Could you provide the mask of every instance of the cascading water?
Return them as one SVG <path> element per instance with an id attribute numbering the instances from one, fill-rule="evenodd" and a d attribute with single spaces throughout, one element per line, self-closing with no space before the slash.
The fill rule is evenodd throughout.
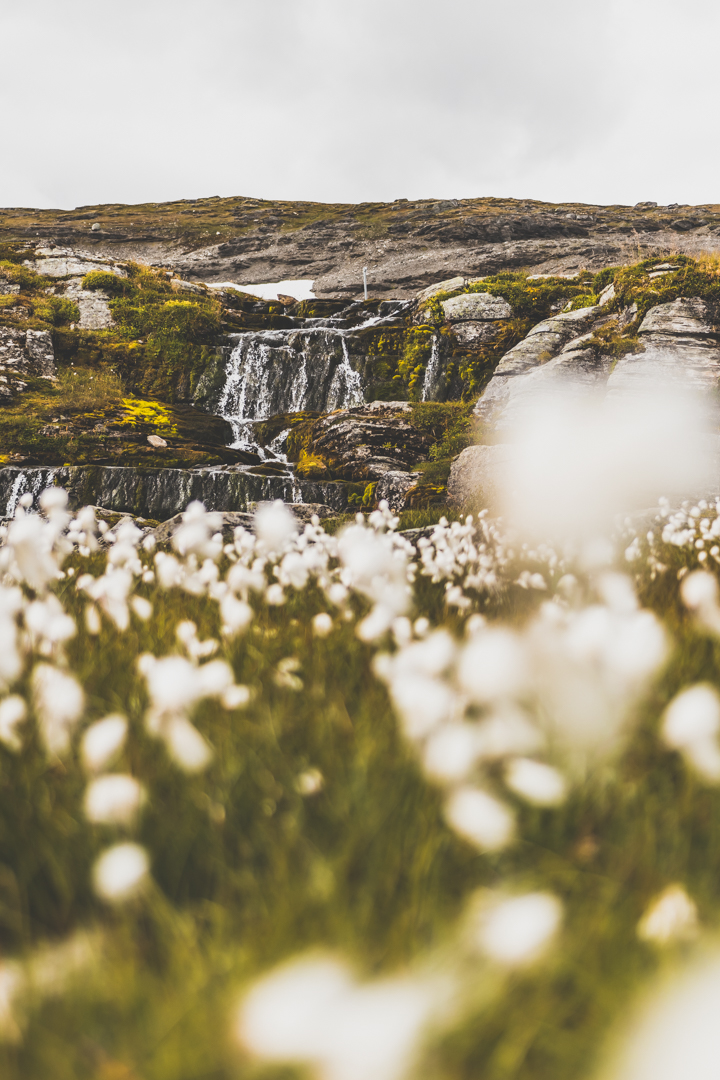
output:
<path id="1" fill-rule="evenodd" d="M 234 447 L 259 449 L 253 444 L 252 423 L 280 414 L 309 410 L 323 412 L 362 405 L 364 400 L 360 375 L 352 368 L 344 330 L 324 326 L 292 331 L 280 330 L 243 333 L 240 337 L 228 360 L 225 383 L 218 404 L 218 411 L 233 427 Z"/>
<path id="2" fill-rule="evenodd" d="M 39 494 L 46 488 L 52 486 L 54 478 L 58 470 L 54 468 L 42 467 L 20 469 L 13 478 L 11 487 L 6 500 L 3 517 L 9 519 L 14 517 L 20 498 L 27 493 L 32 495 L 34 505 Z"/>
<path id="3" fill-rule="evenodd" d="M 424 377 L 422 395 L 422 401 L 435 400 L 439 387 L 439 378 L 441 374 L 441 363 L 439 341 L 438 334 L 433 335 L 431 355 L 426 368 Z"/>

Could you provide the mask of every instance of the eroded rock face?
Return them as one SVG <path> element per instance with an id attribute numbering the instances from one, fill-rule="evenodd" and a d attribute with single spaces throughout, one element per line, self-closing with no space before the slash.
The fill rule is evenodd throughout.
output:
<path id="1" fill-rule="evenodd" d="M 588 341 L 592 329 L 607 321 L 600 306 L 560 314 L 538 324 L 530 330 L 526 337 L 505 354 L 475 408 L 475 415 L 486 423 L 505 424 L 510 420 L 509 408 L 539 391 L 543 386 L 559 378 L 576 377 L 582 381 L 594 383 L 607 377 L 609 366 Z"/>
<path id="2" fill-rule="evenodd" d="M 408 472 L 411 466 L 425 459 L 431 442 L 430 438 L 411 425 L 406 418 L 411 407 L 405 402 L 373 402 L 369 406 L 338 411 L 317 421 L 309 448 L 311 453 L 319 456 L 328 462 L 334 474 L 348 480 L 380 480 L 388 473 Z M 414 477 L 408 487 L 413 486 L 418 477 Z"/>
<path id="3" fill-rule="evenodd" d="M 512 308 L 506 300 L 488 293 L 471 293 L 449 298 L 441 303 L 446 320 L 451 323 L 482 320 L 483 321 L 502 320 L 512 318 Z"/>
<path id="4" fill-rule="evenodd" d="M 12 327 L 0 327 L 0 401 L 10 401 L 18 393 L 27 388 L 23 376 L 54 378 L 56 374 L 55 356 L 51 337 L 48 331 L 23 330 Z"/>
<path id="5" fill-rule="evenodd" d="M 109 298 L 106 293 L 99 290 L 86 290 L 82 288 L 81 278 L 70 280 L 63 296 L 77 304 L 80 314 L 79 326 L 83 329 L 104 329 L 112 327 L 114 323 L 109 304 Z"/>
<path id="6" fill-rule="evenodd" d="M 347 505 L 347 488 L 341 483 L 301 481 L 289 476 L 262 476 L 242 467 L 186 469 L 150 469 L 116 466 L 88 466 L 27 468 L 8 466 L 0 469 L 0 518 L 13 516 L 19 497 L 27 491 L 36 497 L 47 487 L 57 484 L 68 490 L 71 509 L 92 505 L 157 521 L 164 521 L 185 510 L 190 501 L 199 500 L 210 510 L 248 512 L 256 503 L 278 499 L 288 503 L 300 502 L 328 506 L 336 513 L 344 511 Z"/>
<path id="7" fill-rule="evenodd" d="M 48 256 L 28 265 L 38 273 L 52 278 L 83 277 L 86 273 L 101 271 L 111 273 L 123 278 L 127 276 L 126 272 L 115 263 L 95 261 L 71 255 Z"/>
<path id="8" fill-rule="evenodd" d="M 398 511 L 404 508 L 407 494 L 418 482 L 418 474 L 401 471 L 386 471 L 378 482 L 375 492 L 375 498 L 378 503 L 384 500 L 388 502 L 389 508 L 394 511 Z"/>
<path id="9" fill-rule="evenodd" d="M 672 302 L 652 308 L 644 318 L 639 329 L 639 335 L 645 351 L 620 358 L 608 379 L 608 391 L 614 393 L 644 390 L 650 379 L 689 382 L 704 391 L 712 391 L 720 385 L 720 313 L 715 305 L 698 298 L 680 298 Z"/>

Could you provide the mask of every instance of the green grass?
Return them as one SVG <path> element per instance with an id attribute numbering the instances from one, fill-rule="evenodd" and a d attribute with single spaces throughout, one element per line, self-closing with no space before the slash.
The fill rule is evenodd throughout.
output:
<path id="1" fill-rule="evenodd" d="M 200 776 L 183 775 L 144 729 L 145 689 L 135 667 L 139 653 L 173 653 L 177 621 L 192 617 L 202 638 L 219 636 L 217 606 L 205 598 L 141 585 L 155 610 L 148 624 L 134 618 L 124 633 L 105 622 L 99 638 L 88 636 L 73 583 L 60 583 L 57 593 L 78 621 L 78 634 L 67 646 L 68 663 L 87 690 L 86 723 L 119 709 L 128 717 L 131 734 L 116 768 L 136 775 L 150 793 L 136 836 L 151 854 L 153 885 L 147 896 L 115 912 L 95 900 L 89 884 L 93 859 L 120 834 L 112 827 L 87 825 L 81 806 L 86 781 L 76 750 L 61 763 L 47 760 L 32 726 L 20 757 L 0 746 L 0 943 L 5 957 L 23 956 L 82 929 L 93 936 L 94 961 L 56 993 L 27 1000 L 22 1043 L 0 1043 L 0 1074 L 8 1080 L 141 1080 L 275 1080 L 281 1073 L 241 1058 L 228 1035 L 233 1008 L 247 982 L 283 958 L 317 945 L 339 951 L 366 975 L 397 972 L 448 944 L 462 908 L 477 887 L 508 883 L 523 890 L 548 889 L 562 899 L 567 914 L 560 944 L 541 965 L 511 978 L 431 1043 L 418 1077 L 565 1080 L 592 1074 L 613 1024 L 658 971 L 658 954 L 637 938 L 636 925 L 648 901 L 670 882 L 681 881 L 699 905 L 701 921 L 710 929 L 720 924 L 720 793 L 697 782 L 654 736 L 659 714 L 678 688 L 696 680 L 720 681 L 720 643 L 694 628 L 679 604 L 675 568 L 657 580 L 640 572 L 641 599 L 660 615 L 677 642 L 670 661 L 641 704 L 636 731 L 619 763 L 587 777 L 560 809 L 542 810 L 517 802 L 520 842 L 499 855 L 480 855 L 445 826 L 438 792 L 424 779 L 399 729 L 384 687 L 370 672 L 374 648 L 357 641 L 354 621 L 339 620 L 329 638 L 314 636 L 310 620 L 328 604 L 313 586 L 294 594 L 281 609 L 259 603 L 248 635 L 220 646 L 236 675 L 254 694 L 248 709 L 231 712 L 204 703 L 193 719 L 216 750 L 212 766 Z M 522 623 L 545 597 L 514 587 L 477 603 L 490 619 Z M 459 630 L 458 617 L 444 607 L 443 586 L 420 580 L 412 613 Z M 311 799 L 297 794 L 296 778 L 308 768 L 320 769 L 326 783 Z M 301 689 L 279 685 L 276 674 L 285 658 L 296 657 Z M 401 514 L 400 528 L 423 527 L 439 519 L 435 510 Z M 74 558 L 78 570 L 100 572 L 102 558 Z M 689 560 L 678 550 L 676 566 Z"/>

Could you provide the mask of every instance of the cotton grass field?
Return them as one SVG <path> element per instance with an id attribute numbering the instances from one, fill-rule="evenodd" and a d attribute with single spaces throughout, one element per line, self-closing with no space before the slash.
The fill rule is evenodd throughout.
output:
<path id="1" fill-rule="evenodd" d="M 337 529 L 299 524 L 281 503 L 259 508 L 253 528 L 222 536 L 222 518 L 192 504 L 168 546 L 126 521 L 110 531 L 90 507 L 70 514 L 63 491 L 43 492 L 37 511 L 25 496 L 2 538 L 0 604 L 0 1075 L 8 1080 L 282 1080 L 304 1075 L 322 1080 L 647 1078 L 715 1076 L 713 1003 L 720 1001 L 720 700 L 719 511 L 705 500 L 618 520 L 611 538 L 595 549 L 525 542 L 486 512 L 405 535 L 386 506 Z"/>

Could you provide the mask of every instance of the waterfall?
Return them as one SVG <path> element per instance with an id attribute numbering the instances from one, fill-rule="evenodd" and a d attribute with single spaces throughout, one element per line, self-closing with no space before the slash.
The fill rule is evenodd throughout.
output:
<path id="1" fill-rule="evenodd" d="M 364 401 L 361 379 L 359 374 L 351 366 L 345 337 L 341 336 L 343 359 L 336 369 L 328 394 L 326 404 L 326 411 L 333 411 L 339 408 L 350 408 L 362 405 Z"/>
<path id="2" fill-rule="evenodd" d="M 424 376 L 422 395 L 422 402 L 434 400 L 439 388 L 437 384 L 440 373 L 440 359 L 439 336 L 434 333 L 432 344 L 431 355 L 426 368 Z"/>
<path id="3" fill-rule="evenodd" d="M 252 423 L 275 415 L 308 410 L 322 412 L 361 405 L 364 400 L 360 375 L 352 368 L 344 330 L 325 326 L 291 330 L 260 331 L 241 334 L 228 360 L 225 381 L 218 404 L 218 412 L 232 424 L 235 448 L 253 446 Z"/>
<path id="4" fill-rule="evenodd" d="M 8 494 L 4 514 L 5 519 L 10 519 L 14 517 L 20 498 L 23 494 L 30 493 L 33 497 L 33 504 L 36 508 L 37 499 L 40 493 L 47 488 L 53 486 L 53 481 L 58 470 L 54 468 L 43 467 L 19 469 L 13 479 L 11 488 Z"/>

